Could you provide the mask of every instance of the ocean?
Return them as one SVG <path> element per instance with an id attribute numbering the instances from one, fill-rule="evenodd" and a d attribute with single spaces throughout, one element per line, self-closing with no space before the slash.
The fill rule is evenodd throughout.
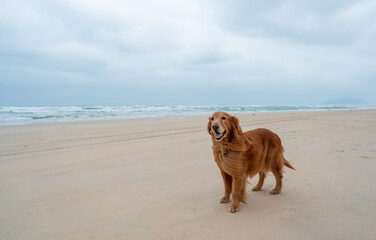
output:
<path id="1" fill-rule="evenodd" d="M 273 112 L 290 111 L 309 111 L 362 109 L 369 108 L 376 108 L 376 106 L 334 105 L 243 105 L 227 105 L 223 106 L 219 105 L 195 106 L 150 106 L 140 105 L 128 106 L 68 106 L 28 107 L 22 107 L 0 106 L 0 125 L 17 125 L 43 123 L 79 121 L 90 120 L 123 119 L 132 118 L 139 118 L 162 117 L 166 116 L 170 117 L 206 114 L 210 114 L 216 111 L 225 111 L 232 114 L 241 113 Z"/>

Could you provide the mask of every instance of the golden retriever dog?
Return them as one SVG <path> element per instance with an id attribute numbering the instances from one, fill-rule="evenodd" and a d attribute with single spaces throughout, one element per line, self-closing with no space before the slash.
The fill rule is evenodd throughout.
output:
<path id="1" fill-rule="evenodd" d="M 232 213 L 239 211 L 239 202 L 246 203 L 246 190 L 247 178 L 259 174 L 259 180 L 256 186 L 251 190 L 256 191 L 260 191 L 269 170 L 274 174 L 276 181 L 275 187 L 270 194 L 279 194 L 282 188 L 283 168 L 285 166 L 295 170 L 283 156 L 284 149 L 278 135 L 267 129 L 262 128 L 249 131 L 243 132 L 236 117 L 224 112 L 215 112 L 209 119 L 207 129 L 212 139 L 213 144 L 212 148 L 215 161 L 219 168 L 224 182 L 224 195 L 220 200 L 221 203 L 227 203 L 230 199 L 230 195 L 232 195 L 232 203 L 228 211 Z"/>

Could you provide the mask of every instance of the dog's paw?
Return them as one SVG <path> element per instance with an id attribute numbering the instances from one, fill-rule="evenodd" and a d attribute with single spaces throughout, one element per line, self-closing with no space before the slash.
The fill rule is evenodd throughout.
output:
<path id="1" fill-rule="evenodd" d="M 262 187 L 258 186 L 256 186 L 252 188 L 252 191 L 260 191 Z"/>
<path id="2" fill-rule="evenodd" d="M 223 197 L 220 199 L 220 203 L 225 203 L 229 202 L 229 199 L 231 198 L 227 197 Z"/>
<path id="3" fill-rule="evenodd" d="M 231 205 L 228 210 L 230 213 L 234 213 L 240 211 L 240 207 L 238 206 Z"/>
<path id="4" fill-rule="evenodd" d="M 278 194 L 282 191 L 278 189 L 274 189 L 269 193 L 275 195 L 273 194 Z"/>

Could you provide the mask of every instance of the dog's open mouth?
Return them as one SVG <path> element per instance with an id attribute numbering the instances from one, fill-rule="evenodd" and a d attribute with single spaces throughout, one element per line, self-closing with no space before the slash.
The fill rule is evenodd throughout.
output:
<path id="1" fill-rule="evenodd" d="M 223 133 L 215 133 L 215 139 L 218 141 L 222 140 L 224 137 L 226 133 L 226 129 Z"/>

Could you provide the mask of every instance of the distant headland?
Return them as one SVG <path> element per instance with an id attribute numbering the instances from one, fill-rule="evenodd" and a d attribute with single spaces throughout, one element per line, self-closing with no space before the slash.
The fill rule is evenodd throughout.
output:
<path id="1" fill-rule="evenodd" d="M 328 105 L 359 105 L 368 104 L 368 102 L 362 99 L 346 97 L 342 97 L 340 98 L 332 99 L 321 103 L 321 104 Z"/>

